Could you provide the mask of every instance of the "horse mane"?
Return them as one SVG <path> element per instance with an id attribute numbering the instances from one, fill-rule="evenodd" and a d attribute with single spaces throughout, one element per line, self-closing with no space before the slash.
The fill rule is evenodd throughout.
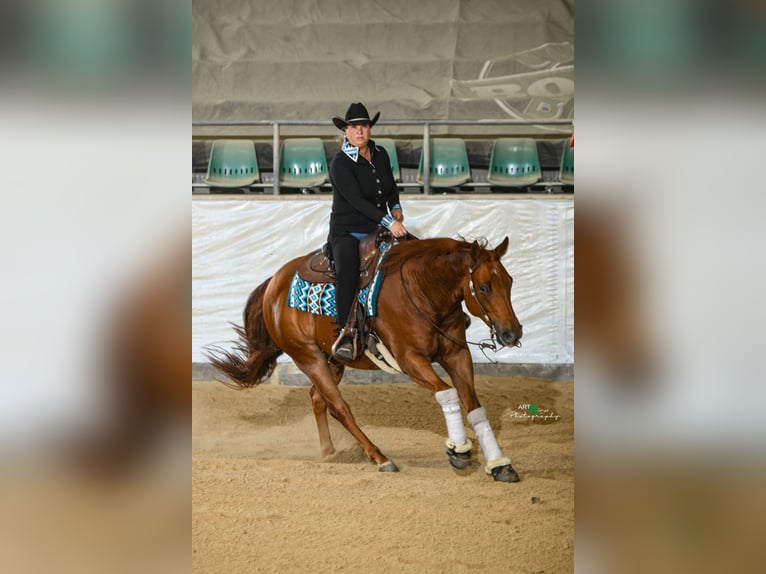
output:
<path id="1" fill-rule="evenodd" d="M 430 238 L 432 239 L 413 240 L 401 242 L 389 251 L 387 258 L 383 264 L 384 271 L 388 274 L 396 272 L 407 262 L 419 261 L 430 262 L 437 258 L 453 256 L 463 258 L 460 254 L 467 251 L 469 245 L 464 242 L 449 238 Z"/>
<path id="2" fill-rule="evenodd" d="M 421 291 L 430 293 L 432 297 L 438 299 L 441 295 L 448 296 L 454 287 L 450 287 L 450 281 L 439 281 L 434 279 L 441 274 L 445 279 L 455 277 L 467 272 L 473 244 L 462 239 L 440 238 L 433 238 L 401 242 L 395 248 L 390 250 L 387 260 L 383 264 L 382 269 L 387 276 L 402 273 L 408 281 L 412 281 L 421 286 Z M 480 240 L 479 244 L 484 250 L 487 240 Z"/>
<path id="3" fill-rule="evenodd" d="M 465 253 L 470 253 L 473 244 L 465 240 L 461 235 L 459 239 L 445 238 L 436 238 L 406 241 L 400 243 L 389 252 L 387 259 L 384 263 L 383 268 L 387 273 L 398 271 L 406 261 L 416 261 L 423 260 L 426 264 L 430 264 L 436 259 L 445 259 L 445 262 L 453 259 L 462 262 Z M 484 237 L 477 240 L 482 249 L 486 249 L 488 242 Z"/>

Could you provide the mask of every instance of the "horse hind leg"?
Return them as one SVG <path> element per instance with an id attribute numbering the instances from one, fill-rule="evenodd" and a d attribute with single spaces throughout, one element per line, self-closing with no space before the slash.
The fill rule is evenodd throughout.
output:
<path id="1" fill-rule="evenodd" d="M 330 433 L 327 416 L 327 403 L 314 386 L 312 386 L 310 392 L 313 410 L 316 421 L 320 445 L 320 451 L 323 456 L 328 456 L 334 454 L 335 450 Z"/>
<path id="2" fill-rule="evenodd" d="M 320 445 L 320 451 L 323 456 L 328 456 L 336 453 L 332 440 L 329 428 L 327 415 L 328 405 L 326 401 L 318 391 L 316 387 L 312 385 L 310 391 L 310 395 L 312 402 L 312 407 L 316 421 Z M 343 366 L 339 366 L 331 364 L 330 366 L 336 386 L 342 377 L 344 370 Z"/>
<path id="3" fill-rule="evenodd" d="M 398 467 L 384 455 L 374 443 L 365 435 L 356 422 L 349 406 L 343 398 L 338 388 L 338 381 L 340 377 L 333 372 L 324 358 L 310 364 L 300 363 L 295 363 L 311 380 L 315 389 L 314 394 L 319 396 L 324 402 L 324 408 L 321 402 L 312 395 L 312 401 L 320 435 L 320 446 L 322 442 L 322 436 L 326 429 L 326 436 L 329 437 L 329 430 L 327 426 L 326 409 L 339 421 L 358 442 L 370 460 L 378 465 L 378 470 L 382 472 L 398 472 Z"/>

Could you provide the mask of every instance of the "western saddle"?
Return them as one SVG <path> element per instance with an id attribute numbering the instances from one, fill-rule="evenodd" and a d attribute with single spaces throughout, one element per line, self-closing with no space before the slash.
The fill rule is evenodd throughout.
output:
<path id="1" fill-rule="evenodd" d="M 388 230 L 381 226 L 361 240 L 359 244 L 359 255 L 360 265 L 357 289 L 360 290 L 369 285 L 375 275 L 378 266 L 386 257 L 379 257 L 380 247 L 383 243 L 393 243 L 393 234 Z M 322 248 L 310 255 L 298 269 L 298 276 L 307 281 L 313 283 L 334 283 L 336 275 L 329 240 Z M 363 351 L 365 343 L 372 331 L 372 317 L 368 317 L 355 297 L 346 326 L 338 325 L 339 329 L 353 340 L 353 354 L 355 360 Z"/>
<path id="2" fill-rule="evenodd" d="M 390 231 L 383 227 L 379 227 L 376 231 L 372 232 L 359 242 L 359 250 L 360 270 L 357 288 L 361 289 L 367 286 L 373 278 L 377 267 L 377 263 L 381 243 L 391 243 L 394 239 Z M 313 253 L 298 269 L 298 275 L 306 281 L 313 283 L 330 283 L 335 281 L 335 271 L 330 242 L 324 244 L 322 248 Z"/>

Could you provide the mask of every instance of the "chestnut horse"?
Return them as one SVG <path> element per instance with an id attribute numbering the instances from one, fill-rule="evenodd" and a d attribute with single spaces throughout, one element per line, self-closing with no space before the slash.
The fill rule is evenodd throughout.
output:
<path id="1" fill-rule="evenodd" d="M 470 465 L 471 442 L 466 433 L 461 412 L 462 406 L 479 442 L 486 462 L 485 471 L 499 481 L 516 483 L 519 479 L 508 458 L 503 455 L 475 391 L 473 363 L 466 339 L 467 318 L 462 307 L 463 300 L 469 312 L 483 320 L 502 346 L 520 346 L 522 328 L 512 307 L 510 296 L 512 278 L 501 263 L 509 242 L 507 237 L 494 249 L 487 249 L 485 244 L 440 238 L 401 242 L 392 246 L 381 268 L 386 275 L 378 293 L 378 312 L 373 321 L 373 329 L 401 371 L 418 384 L 432 391 L 443 410 L 448 429 L 447 452 L 452 467 L 463 469 Z M 331 348 L 337 326 L 335 318 L 308 313 L 286 306 L 292 276 L 310 254 L 290 261 L 251 293 L 243 313 L 244 327 L 234 326 L 241 339 L 234 353 L 210 348 L 207 355 L 212 365 L 243 388 L 257 385 L 273 371 L 278 356 L 285 352 L 312 383 L 310 394 L 318 430 L 321 453 L 326 456 L 335 453 L 328 426 L 327 411 L 347 429 L 381 471 L 395 472 L 399 470 L 360 429 L 338 387 L 346 366 L 331 359 Z M 368 356 L 362 355 L 348 366 L 361 369 L 379 368 Z M 454 387 L 446 384 L 433 369 L 432 362 L 442 365 Z"/>

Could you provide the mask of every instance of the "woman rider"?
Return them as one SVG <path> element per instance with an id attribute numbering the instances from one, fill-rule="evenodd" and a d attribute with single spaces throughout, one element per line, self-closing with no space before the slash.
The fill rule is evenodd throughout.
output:
<path id="1" fill-rule="evenodd" d="M 354 359 L 354 347 L 352 337 L 345 335 L 345 328 L 356 292 L 359 272 L 359 240 L 375 230 L 380 225 L 387 227 L 396 238 L 407 236 L 407 230 L 402 223 L 404 218 L 388 155 L 384 148 L 375 145 L 370 138 L 371 128 L 379 119 L 380 111 L 371 119 L 365 106 L 361 103 L 352 103 L 345 114 L 345 118 L 333 117 L 333 123 L 345 134 L 341 148 L 331 160 L 330 175 L 333 191 L 333 198 L 329 237 L 334 259 L 336 275 L 336 301 L 339 335 L 333 346 L 333 356 L 345 363 Z"/>

